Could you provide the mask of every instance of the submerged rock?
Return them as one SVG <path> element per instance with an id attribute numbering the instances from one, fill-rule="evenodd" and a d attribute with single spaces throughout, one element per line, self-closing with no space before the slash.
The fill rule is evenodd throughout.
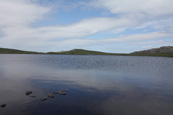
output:
<path id="1" fill-rule="evenodd" d="M 62 95 L 66 95 L 66 92 L 64 91 L 59 91 L 59 94 Z"/>
<path id="2" fill-rule="evenodd" d="M 57 94 L 59 93 L 56 91 L 52 93 Z"/>
<path id="3" fill-rule="evenodd" d="M 29 91 L 25 92 L 26 95 L 30 95 L 32 92 L 33 91 Z"/>
<path id="4" fill-rule="evenodd" d="M 54 98 L 54 95 L 50 93 L 51 94 L 48 94 L 49 99 L 50 98 Z"/>
<path id="5" fill-rule="evenodd" d="M 36 98 L 36 96 L 28 96 L 31 97 Z"/>
<path id="6" fill-rule="evenodd" d="M 40 98 L 41 101 L 46 101 L 48 99 L 46 98 Z"/>
<path id="7" fill-rule="evenodd" d="M 66 91 L 55 91 L 54 94 L 66 95 Z"/>
<path id="8" fill-rule="evenodd" d="M 0 107 L 4 108 L 5 106 L 6 108 L 6 104 L 1 104 Z"/>

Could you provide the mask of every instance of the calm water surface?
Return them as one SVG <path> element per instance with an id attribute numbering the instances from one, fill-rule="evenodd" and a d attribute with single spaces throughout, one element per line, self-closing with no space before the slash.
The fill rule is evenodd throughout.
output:
<path id="1" fill-rule="evenodd" d="M 0 115 L 173 115 L 173 58 L 156 57 L 118 56 L 88 56 L 54 55 L 8 55 L 0 54 L 0 104 L 6 103 L 8 105 L 4 108 L 0 108 Z M 55 95 L 55 98 L 50 98 L 43 102 L 39 99 L 42 97 L 47 97 L 48 94 L 54 91 L 59 91 L 64 89 L 68 95 Z M 34 91 L 30 96 L 26 96 L 25 92 L 29 90 Z"/>

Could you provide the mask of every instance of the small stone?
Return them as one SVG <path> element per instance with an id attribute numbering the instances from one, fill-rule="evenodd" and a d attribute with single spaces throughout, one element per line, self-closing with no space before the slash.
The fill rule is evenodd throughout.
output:
<path id="1" fill-rule="evenodd" d="M 50 98 L 54 98 L 54 95 L 50 93 L 51 94 L 48 94 L 49 99 Z"/>
<path id="2" fill-rule="evenodd" d="M 59 92 L 54 92 L 55 94 L 66 95 L 66 91 L 57 91 Z"/>
<path id="3" fill-rule="evenodd" d="M 30 95 L 32 92 L 33 91 L 29 91 L 25 92 L 26 95 Z"/>
<path id="4" fill-rule="evenodd" d="M 40 98 L 41 101 L 46 101 L 48 99 L 46 98 Z"/>
<path id="5" fill-rule="evenodd" d="M 5 106 L 6 108 L 6 104 L 1 104 L 0 107 L 4 108 Z"/>
<path id="6" fill-rule="evenodd" d="M 57 94 L 59 93 L 56 91 L 52 93 Z"/>

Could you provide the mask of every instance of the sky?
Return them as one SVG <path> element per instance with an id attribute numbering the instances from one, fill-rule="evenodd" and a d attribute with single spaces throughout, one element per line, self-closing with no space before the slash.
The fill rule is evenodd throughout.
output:
<path id="1" fill-rule="evenodd" d="M 31 51 L 47 52 L 52 51 L 56 52 L 59 51 L 64 51 L 74 49 L 83 49 L 101 51 L 105 52 L 120 53 L 130 53 L 130 52 L 143 50 L 165 46 L 173 46 L 173 0 L 0 0 L 0 48 L 10 48 Z"/>

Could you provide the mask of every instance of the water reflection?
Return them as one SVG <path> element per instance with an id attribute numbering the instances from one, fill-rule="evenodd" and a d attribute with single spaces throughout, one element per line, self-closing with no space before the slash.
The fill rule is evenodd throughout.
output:
<path id="1" fill-rule="evenodd" d="M 173 63 L 172 58 L 139 57 L 105 56 L 67 56 L 45 55 L 0 55 L 0 103 L 7 103 L 7 108 L 0 108 L 0 114 L 5 115 L 18 115 L 22 114 L 31 115 L 35 114 L 42 115 L 46 115 L 50 114 L 55 115 L 59 114 L 64 115 L 76 115 L 80 114 L 85 115 L 129 115 L 133 114 L 148 115 L 173 115 L 173 80 L 172 75 Z M 47 97 L 49 92 L 64 90 L 68 93 L 64 96 L 56 94 L 54 99 L 49 98 L 47 101 L 43 102 L 39 99 L 42 97 Z M 25 95 L 25 91 L 32 90 L 33 92 L 32 96 L 37 96 L 35 97 L 30 97 Z"/>

